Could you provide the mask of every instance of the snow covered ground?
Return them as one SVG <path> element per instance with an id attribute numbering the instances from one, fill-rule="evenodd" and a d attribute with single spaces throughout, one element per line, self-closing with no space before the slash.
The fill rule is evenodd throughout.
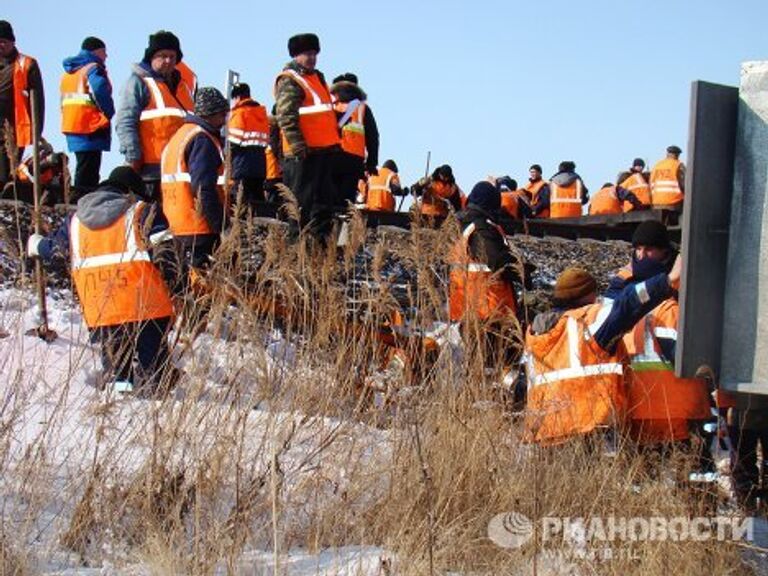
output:
<path id="1" fill-rule="evenodd" d="M 107 485 L 130 481 L 160 453 L 167 468 L 183 470 L 186 478 L 206 473 L 217 453 L 231 467 L 235 457 L 228 447 L 237 445 L 236 467 L 244 468 L 243 477 L 269 477 L 273 460 L 278 463 L 281 480 L 279 531 L 299 534 L 319 506 L 347 505 L 353 514 L 356 501 L 346 494 L 349 475 L 370 468 L 370 497 L 386 484 L 376 470 L 387 461 L 388 433 L 356 422 L 308 415 L 293 409 L 288 396 L 282 397 L 279 406 L 263 399 L 258 389 L 279 387 L 285 368 L 296 369 L 293 346 L 275 333 L 266 334 L 261 344 L 230 342 L 204 334 L 175 361 L 186 373 L 174 399 L 165 402 L 122 397 L 96 388 L 100 376 L 98 349 L 90 342 L 78 308 L 66 291 L 49 300 L 49 323 L 59 336 L 52 344 L 24 333 L 39 324 L 39 314 L 32 292 L 7 289 L 0 292 L 0 328 L 8 334 L 0 340 L 0 423 L 2 479 L 0 485 L 3 537 L 18 550 L 23 548 L 26 561 L 37 572 L 56 574 L 145 574 L 150 568 L 134 559 L 115 541 L 100 556 L 103 560 L 100 566 L 85 569 L 75 555 L 62 550 L 58 540 L 70 522 L 76 506 L 97 466 Z M 387 552 L 372 546 L 330 548 L 316 553 L 293 549 L 278 558 L 281 574 L 366 575 L 380 573 L 380 564 Z M 263 547 L 246 552 L 237 563 L 243 574 L 274 574 L 274 555 L 268 538 Z M 220 506 L 231 504 L 233 485 L 221 486 Z M 157 433 L 159 428 L 173 428 L 170 434 Z"/>

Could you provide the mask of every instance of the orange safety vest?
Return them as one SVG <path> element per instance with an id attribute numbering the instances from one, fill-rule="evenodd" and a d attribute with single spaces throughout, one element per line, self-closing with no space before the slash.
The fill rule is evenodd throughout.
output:
<path id="1" fill-rule="evenodd" d="M 538 196 L 541 190 L 547 182 L 542 179 L 535 182 L 530 182 L 523 188 L 530 196 L 530 202 L 532 206 L 535 205 L 538 199 Z M 537 218 L 550 218 L 550 208 L 548 208 L 539 214 L 538 213 Z"/>
<path id="2" fill-rule="evenodd" d="M 449 200 L 453 195 L 457 189 L 456 184 L 449 184 L 439 181 L 432 181 L 429 185 L 423 192 L 420 204 L 420 214 L 433 217 L 445 217 L 450 213 Z M 462 203 L 462 209 L 465 204 Z"/>
<path id="3" fill-rule="evenodd" d="M 29 90 L 29 71 L 32 65 L 35 61 L 32 57 L 19 53 L 14 63 L 13 74 L 14 107 L 15 117 L 15 138 L 16 146 L 20 148 L 31 145 L 33 140 L 32 133 L 32 123 L 31 100 Z"/>
<path id="4" fill-rule="evenodd" d="M 583 184 L 578 177 L 572 183 L 567 186 L 560 186 L 553 181 L 550 181 L 550 218 L 579 218 L 582 214 L 581 201 Z"/>
<path id="5" fill-rule="evenodd" d="M 319 74 L 315 73 L 304 75 L 298 73 L 293 70 L 285 70 L 278 75 L 278 80 L 282 77 L 289 77 L 304 89 L 304 99 L 299 109 L 299 127 L 308 148 L 322 148 L 340 144 L 340 137 L 335 113 L 327 86 L 321 80 Z M 290 155 L 291 147 L 283 133 L 282 138 L 283 152 Z"/>
<path id="6" fill-rule="evenodd" d="M 346 152 L 364 158 L 366 156 L 365 133 L 364 122 L 365 106 L 365 102 L 358 102 L 356 107 L 342 125 L 342 123 L 351 103 L 345 103 L 339 102 L 334 105 L 335 110 L 343 115 L 339 121 L 339 126 L 341 130 L 341 141 L 342 149 Z"/>
<path id="7" fill-rule="evenodd" d="M 227 209 L 228 201 L 223 184 L 223 174 L 224 170 L 223 153 L 219 141 L 199 125 L 186 122 L 173 136 L 163 152 L 161 166 L 161 190 L 163 211 L 169 223 L 169 229 L 174 236 L 182 236 L 208 234 L 214 233 L 202 213 L 198 210 L 197 191 L 192 191 L 191 178 L 186 159 L 186 149 L 190 141 L 195 137 L 202 134 L 209 138 L 215 145 L 222 160 L 218 172 L 219 176 L 217 189 L 223 209 Z"/>
<path id="8" fill-rule="evenodd" d="M 519 198 L 525 194 L 525 189 L 520 189 L 518 190 L 501 192 L 501 209 L 511 217 L 516 220 L 520 218 L 519 209 Z"/>
<path id="9" fill-rule="evenodd" d="M 635 194 L 639 201 L 646 206 L 651 206 L 651 198 L 650 185 L 645 179 L 642 174 L 636 172 L 631 174 L 624 180 L 620 184 L 621 187 Z M 623 202 L 623 212 L 628 212 L 634 210 L 633 205 L 629 202 Z"/>
<path id="10" fill-rule="evenodd" d="M 392 191 L 392 184 L 400 184 L 399 177 L 397 173 L 387 168 L 379 168 L 378 174 L 369 176 L 367 186 L 367 191 L 365 199 L 366 209 L 370 211 L 378 211 L 393 212 L 395 209 L 395 200 Z"/>
<path id="11" fill-rule="evenodd" d="M 266 162 L 266 180 L 274 180 L 282 178 L 282 170 L 275 154 L 271 146 L 267 145 L 265 152 Z"/>
<path id="12" fill-rule="evenodd" d="M 593 197 L 590 203 L 589 210 L 589 215 L 597 215 L 622 214 L 622 204 L 617 195 L 616 186 L 607 186 L 600 189 Z"/>
<path id="13" fill-rule="evenodd" d="M 671 298 L 663 302 L 636 324 L 633 330 L 624 336 L 623 340 L 630 358 L 632 373 L 632 378 L 629 390 L 628 410 L 630 435 L 642 444 L 688 439 L 688 420 L 705 419 L 711 416 L 707 387 L 704 380 L 693 378 L 679 378 L 675 376 L 673 365 L 662 356 L 658 338 L 677 339 L 677 329 L 679 306 L 675 299 Z"/>
<path id="14" fill-rule="evenodd" d="M 146 204 L 138 201 L 120 217 L 106 228 L 92 230 L 83 225 L 76 214 L 72 218 L 70 228 L 71 263 L 73 280 L 82 306 L 84 318 L 89 328 L 114 325 L 172 316 L 173 306 L 168 290 L 159 271 L 151 261 L 148 249 L 140 235 L 139 217 Z"/>
<path id="15" fill-rule="evenodd" d="M 626 354 L 622 346 L 612 355 L 595 344 L 593 336 L 597 329 L 591 328 L 605 306 L 601 302 L 566 311 L 551 331 L 534 335 L 529 327 L 526 337 L 526 367 L 528 378 L 528 404 L 525 423 L 526 441 L 547 444 L 555 444 L 563 442 L 574 436 L 586 434 L 601 426 L 614 426 L 622 422 L 626 406 L 625 364 Z"/>
<path id="16" fill-rule="evenodd" d="M 265 147 L 269 146 L 269 123 L 266 108 L 262 105 L 254 105 L 254 101 L 249 98 L 242 101 L 232 108 L 228 123 L 228 141 L 232 144 L 243 147 L 249 147 L 254 146 Z"/>
<path id="17" fill-rule="evenodd" d="M 164 81 L 149 77 L 142 77 L 149 93 L 149 102 L 140 114 L 139 132 L 142 152 L 142 159 L 145 164 L 159 164 L 164 148 L 171 138 L 182 125 L 188 112 L 195 109 L 190 89 L 182 79 L 173 95 L 169 87 Z"/>
<path id="18" fill-rule="evenodd" d="M 61 78 L 60 85 L 60 93 L 62 118 L 61 131 L 65 134 L 91 134 L 101 129 L 109 127 L 110 121 L 98 106 L 91 92 L 88 80 L 88 73 L 99 65 L 93 61 L 71 73 L 64 73 Z"/>
<path id="19" fill-rule="evenodd" d="M 193 70 L 183 61 L 176 64 L 176 70 L 180 73 L 182 80 L 189 92 L 190 96 L 193 102 L 197 89 L 197 76 Z"/>
<path id="20" fill-rule="evenodd" d="M 655 206 L 661 206 L 677 204 L 683 201 L 683 193 L 678 182 L 677 176 L 679 167 L 681 163 L 678 159 L 670 158 L 665 158 L 657 163 L 652 169 L 650 179 L 650 185 L 652 204 Z"/>
<path id="21" fill-rule="evenodd" d="M 16 171 L 17 178 L 19 182 L 32 184 L 34 182 L 34 178 L 32 170 L 32 165 L 27 161 L 19 164 Z M 40 178 L 40 186 L 46 186 L 51 183 L 56 175 L 56 170 L 53 166 L 49 166 L 41 171 Z"/>
<path id="22" fill-rule="evenodd" d="M 516 315 L 517 308 L 514 290 L 512 286 L 500 280 L 485 262 L 473 259 L 469 246 L 469 241 L 476 228 L 475 223 L 470 223 L 464 230 L 461 237 L 454 246 L 451 255 L 449 314 L 451 321 L 459 321 L 464 318 L 468 311 L 483 320 L 512 316 Z M 489 224 L 497 229 L 507 245 L 503 229 L 487 219 Z"/>

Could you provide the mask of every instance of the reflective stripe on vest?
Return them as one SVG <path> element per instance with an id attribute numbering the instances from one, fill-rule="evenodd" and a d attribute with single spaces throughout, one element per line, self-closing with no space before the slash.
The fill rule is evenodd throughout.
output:
<path id="1" fill-rule="evenodd" d="M 653 436 L 657 441 L 660 434 L 669 436 L 679 429 L 684 429 L 685 433 L 682 437 L 687 437 L 687 427 L 671 426 L 669 422 L 678 419 L 703 419 L 709 417 L 709 400 L 705 382 L 700 379 L 675 377 L 673 363 L 662 355 L 659 338 L 677 341 L 676 323 L 679 306 L 674 299 L 668 299 L 658 306 L 637 323 L 633 330 L 624 336 L 623 341 L 630 357 L 633 374 L 630 387 L 629 404 L 629 417 L 634 420 L 657 420 L 663 422 L 654 432 Z M 668 437 L 669 440 L 681 439 L 677 437 Z"/>
<path id="2" fill-rule="evenodd" d="M 163 212 L 168 220 L 169 228 L 174 236 L 209 234 L 214 233 L 204 216 L 197 208 L 197 191 L 193 191 L 191 185 L 192 179 L 185 159 L 187 146 L 194 137 L 203 134 L 213 142 L 216 147 L 221 160 L 217 180 L 217 191 L 223 210 L 227 210 L 227 199 L 223 185 L 224 181 L 223 170 L 224 170 L 223 153 L 219 141 L 197 124 L 188 123 L 183 125 L 171 139 L 163 152 L 161 164 L 161 187 Z"/>
<path id="3" fill-rule="evenodd" d="M 484 262 L 473 260 L 469 246 L 470 237 L 476 230 L 476 223 L 470 223 L 464 230 L 461 237 L 452 250 L 451 259 L 449 306 L 449 316 L 452 321 L 458 321 L 465 317 L 468 310 L 482 320 L 494 317 L 515 316 L 517 308 L 513 288 L 502 280 L 496 277 L 492 269 Z M 487 219 L 488 224 L 498 230 L 506 247 L 508 245 L 503 230 Z"/>
<path id="4" fill-rule="evenodd" d="M 650 185 L 640 173 L 633 173 L 622 182 L 620 184 L 621 187 L 633 193 L 641 203 L 647 206 L 651 205 L 651 200 Z M 623 211 L 626 212 L 630 211 L 634 208 L 630 202 L 625 201 L 623 204 Z"/>
<path id="5" fill-rule="evenodd" d="M 322 148 L 340 144 L 340 137 L 337 125 L 336 116 L 327 87 L 320 80 L 318 74 L 302 75 L 293 70 L 285 70 L 277 77 L 288 76 L 296 82 L 303 88 L 305 97 L 299 111 L 299 126 L 307 147 L 314 148 Z M 291 147 L 283 134 L 283 152 L 290 155 Z"/>
<path id="6" fill-rule="evenodd" d="M 542 334 L 533 334 L 530 327 L 526 335 L 525 355 L 529 386 L 525 428 L 526 440 L 550 444 L 562 442 L 573 436 L 588 433 L 600 426 L 612 425 L 621 420 L 625 412 L 626 396 L 624 377 L 623 346 L 612 355 L 600 348 L 594 340 L 593 336 L 608 316 L 612 306 L 612 301 L 604 301 L 565 312 L 550 331 Z"/>
<path id="7" fill-rule="evenodd" d="M 652 205 L 667 205 L 679 203 L 683 200 L 683 193 L 678 182 L 677 177 L 680 164 L 679 160 L 672 158 L 665 158 L 656 164 L 651 172 L 650 183 Z"/>
<path id="8" fill-rule="evenodd" d="M 32 144 L 32 127 L 31 104 L 30 93 L 28 88 L 29 78 L 29 70 L 35 61 L 33 58 L 19 53 L 13 65 L 13 82 L 15 127 L 15 143 L 17 147 L 21 148 Z"/>
<path id="9" fill-rule="evenodd" d="M 110 125 L 110 121 L 98 106 L 91 92 L 88 80 L 88 73 L 99 65 L 95 62 L 91 62 L 72 73 L 64 73 L 60 83 L 62 122 L 61 131 L 66 134 L 91 134 Z"/>
<path id="10" fill-rule="evenodd" d="M 160 162 L 163 149 L 174 134 L 182 125 L 187 114 L 187 110 L 192 110 L 194 106 L 187 85 L 181 80 L 174 96 L 167 84 L 150 77 L 142 77 L 150 95 L 149 105 L 140 113 L 139 131 L 141 140 L 142 158 L 145 164 L 156 164 Z"/>
<path id="11" fill-rule="evenodd" d="M 364 158 L 366 154 L 365 139 L 365 130 L 363 121 L 365 112 L 365 103 L 356 99 L 349 103 L 343 103 L 337 104 L 337 110 L 345 112 L 338 122 L 341 132 L 341 141 L 342 149 L 346 152 Z"/>
<path id="12" fill-rule="evenodd" d="M 228 123 L 227 138 L 229 142 L 237 146 L 246 147 L 256 146 L 265 147 L 269 144 L 269 124 L 265 107 L 257 104 L 251 99 L 247 99 L 232 109 Z"/>
<path id="13" fill-rule="evenodd" d="M 87 229 L 81 222 L 77 214 L 73 216 L 70 225 L 71 266 L 74 283 L 81 303 L 86 324 L 91 327 L 116 325 L 173 315 L 173 307 L 169 294 L 158 269 L 152 263 L 148 251 L 139 244 L 137 222 L 140 207 L 145 205 L 140 202 L 131 207 L 113 223 L 104 228 L 96 230 Z"/>
<path id="14" fill-rule="evenodd" d="M 583 184 L 580 179 L 576 178 L 572 183 L 567 186 L 561 186 L 552 181 L 550 183 L 550 218 L 561 218 L 578 217 L 582 215 L 581 202 Z"/>
<path id="15" fill-rule="evenodd" d="M 373 175 L 369 177 L 365 203 L 368 210 L 375 211 L 394 211 L 395 207 L 395 201 L 391 189 L 393 179 L 397 177 L 397 174 L 387 168 L 380 168 L 378 175 Z"/>

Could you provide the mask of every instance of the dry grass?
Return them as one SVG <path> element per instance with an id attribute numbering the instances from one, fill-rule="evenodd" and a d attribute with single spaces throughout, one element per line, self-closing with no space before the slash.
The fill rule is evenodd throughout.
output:
<path id="1" fill-rule="evenodd" d="M 671 480 L 668 474 L 650 474 L 643 458 L 622 447 L 613 458 L 580 443 L 549 450 L 523 445 L 519 423 L 500 399 L 496 381 L 501 371 L 484 376 L 482 348 L 476 347 L 454 362 L 446 348 L 437 360 L 416 338 L 401 342 L 408 353 L 405 370 L 387 369 L 381 394 L 372 393 L 368 383 L 380 376 L 391 352 L 378 341 L 379 328 L 397 309 L 410 308 L 411 329 L 426 331 L 446 314 L 446 250 L 458 233 L 454 224 L 438 231 L 417 227 L 411 235 L 370 246 L 373 264 L 368 280 L 350 294 L 345 287 L 360 265 L 357 256 L 366 238 L 360 218 L 352 216 L 344 254 L 303 244 L 287 247 L 279 225 L 260 235 L 250 217 L 238 222 L 212 264 L 207 293 L 186 295 L 187 315 L 207 310 L 207 332 L 193 345 L 195 327 L 185 323 L 173 337 L 187 364 L 179 387 L 185 393 L 157 400 L 121 401 L 40 373 L 32 390 L 22 388 L 31 368 L 19 369 L 12 359 L 0 360 L 0 368 L 12 378 L 3 388 L 4 403 L 0 408 L 0 470 L 2 494 L 1 574 L 23 574 L 35 571 L 19 552 L 41 539 L 72 552 L 85 565 L 145 563 L 157 574 L 212 574 L 218 565 L 236 574 L 240 557 L 246 548 L 273 549 L 277 554 L 298 546 L 311 550 L 354 544 L 378 545 L 392 551 L 396 574 L 551 574 L 550 547 L 534 540 L 518 550 L 499 548 L 487 538 L 487 522 L 500 512 L 517 511 L 535 520 L 547 515 L 592 518 L 610 516 L 694 516 L 710 512 L 711 499 Z M 621 556 L 622 543 L 612 543 L 616 558 L 604 561 L 577 560 L 577 574 L 744 574 L 739 550 L 729 543 L 687 542 L 633 542 L 631 559 Z M 417 272 L 404 302 L 393 297 L 383 263 L 393 255 Z M 265 343 L 276 328 L 292 347 L 293 360 L 281 365 L 265 352 Z M 72 345 L 69 374 L 77 374 L 87 362 L 85 350 Z M 665 468 L 681 474 L 688 464 L 681 454 Z M 18 436 L 30 418 L 41 419 L 34 435 Z M 61 445 L 77 446 L 81 453 L 61 458 Z M 262 245 L 258 265 L 251 258 L 255 237 Z M 519 327 L 509 346 L 520 346 Z M 51 551 L 36 550 L 38 561 Z M 13 352 L 23 354 L 23 341 Z"/>

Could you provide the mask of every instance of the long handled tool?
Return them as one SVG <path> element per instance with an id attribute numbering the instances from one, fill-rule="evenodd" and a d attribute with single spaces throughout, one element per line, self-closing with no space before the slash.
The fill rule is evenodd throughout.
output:
<path id="1" fill-rule="evenodd" d="M 39 173 L 40 175 L 39 139 L 38 130 L 39 122 L 37 104 L 37 95 L 35 90 L 30 90 L 30 105 L 32 118 L 33 162 L 34 228 L 35 234 L 41 234 L 41 195 Z M 46 294 L 46 284 L 41 259 L 35 258 L 35 272 L 41 321 L 41 325 L 26 332 L 30 335 L 36 335 L 47 342 L 51 342 L 57 338 L 57 333 L 48 327 L 48 316 Z"/>

